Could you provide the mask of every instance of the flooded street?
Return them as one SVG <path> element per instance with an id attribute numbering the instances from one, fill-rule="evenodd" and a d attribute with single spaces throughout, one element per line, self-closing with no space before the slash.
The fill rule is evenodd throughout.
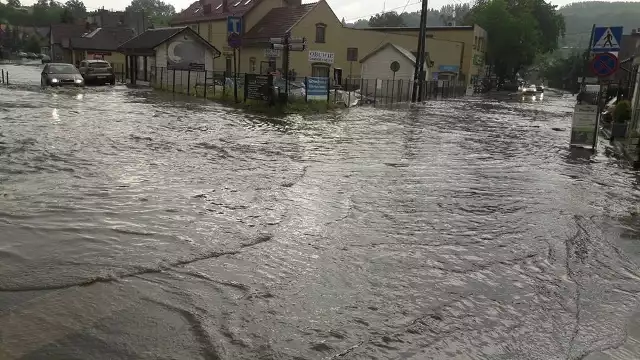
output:
<path id="1" fill-rule="evenodd" d="M 0 359 L 598 359 L 610 356 L 634 360 L 633 337 L 640 339 L 639 177 L 601 147 L 597 156 L 568 148 L 573 99 L 548 95 L 542 103 L 483 101 L 477 98 L 430 102 L 418 108 L 393 111 L 362 107 L 334 115 L 298 116 L 280 119 L 251 115 L 210 102 L 118 86 L 80 89 L 39 89 L 39 67 L 8 67 L 13 85 L 0 88 Z"/>

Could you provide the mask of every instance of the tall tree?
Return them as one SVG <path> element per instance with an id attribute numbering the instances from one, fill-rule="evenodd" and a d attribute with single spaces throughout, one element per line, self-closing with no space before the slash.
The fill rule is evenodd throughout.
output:
<path id="1" fill-rule="evenodd" d="M 61 23 L 72 24 L 75 22 L 75 19 L 73 14 L 70 9 L 66 8 L 64 8 L 60 16 L 60 21 Z"/>
<path id="2" fill-rule="evenodd" d="M 12 8 L 14 8 L 16 9 L 21 7 L 21 3 L 20 0 L 7 0 L 6 5 Z"/>
<path id="3" fill-rule="evenodd" d="M 68 10 L 73 16 L 74 18 L 78 19 L 83 18 L 85 17 L 87 12 L 85 4 L 80 0 L 69 0 L 64 4 L 64 8 Z"/>
<path id="4" fill-rule="evenodd" d="M 405 27 L 407 26 L 405 22 L 401 15 L 394 11 L 389 12 L 385 12 L 377 14 L 371 17 L 368 22 L 370 27 Z"/>
<path id="5" fill-rule="evenodd" d="M 139 12 L 144 12 L 151 20 L 152 24 L 159 25 L 167 24 L 171 17 L 172 17 L 176 14 L 174 6 L 161 0 L 132 0 L 131 4 L 125 9 L 126 11 Z"/>
<path id="6" fill-rule="evenodd" d="M 499 79 L 514 78 L 518 71 L 532 64 L 538 55 L 548 53 L 558 48 L 558 38 L 564 35 L 564 18 L 556 12 L 555 7 L 550 5 L 543 0 L 478 0 L 467 18 L 469 22 L 476 23 L 485 29 L 488 33 L 488 40 L 487 57 Z"/>

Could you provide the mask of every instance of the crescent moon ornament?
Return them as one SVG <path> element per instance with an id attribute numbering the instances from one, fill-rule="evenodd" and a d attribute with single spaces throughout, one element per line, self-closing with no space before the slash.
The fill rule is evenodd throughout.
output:
<path id="1" fill-rule="evenodd" d="M 179 63 L 183 60 L 182 59 L 181 57 L 175 54 L 175 47 L 181 43 L 177 41 L 173 41 L 175 42 L 171 42 L 168 46 L 168 56 L 170 61 L 174 63 Z"/>

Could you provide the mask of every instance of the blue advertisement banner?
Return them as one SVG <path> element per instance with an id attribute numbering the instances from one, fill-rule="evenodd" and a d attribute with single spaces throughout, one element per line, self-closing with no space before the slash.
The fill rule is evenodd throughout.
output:
<path id="1" fill-rule="evenodd" d="M 459 65 L 440 65 L 437 69 L 441 72 L 446 72 L 457 73 L 459 70 Z"/>
<path id="2" fill-rule="evenodd" d="M 329 78 L 321 77 L 307 77 L 307 86 L 306 91 L 308 100 L 327 100 L 328 93 L 329 89 Z"/>

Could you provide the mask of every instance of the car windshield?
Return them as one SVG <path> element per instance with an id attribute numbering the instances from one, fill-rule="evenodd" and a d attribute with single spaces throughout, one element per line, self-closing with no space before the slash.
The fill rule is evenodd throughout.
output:
<path id="1" fill-rule="evenodd" d="M 53 65 L 48 66 L 48 72 L 52 74 L 75 74 L 79 73 L 77 69 L 72 65 L 68 64 L 57 64 Z"/>
<path id="2" fill-rule="evenodd" d="M 89 63 L 89 67 L 94 68 L 107 68 L 111 66 L 108 63 L 104 62 L 95 62 L 93 63 Z"/>

